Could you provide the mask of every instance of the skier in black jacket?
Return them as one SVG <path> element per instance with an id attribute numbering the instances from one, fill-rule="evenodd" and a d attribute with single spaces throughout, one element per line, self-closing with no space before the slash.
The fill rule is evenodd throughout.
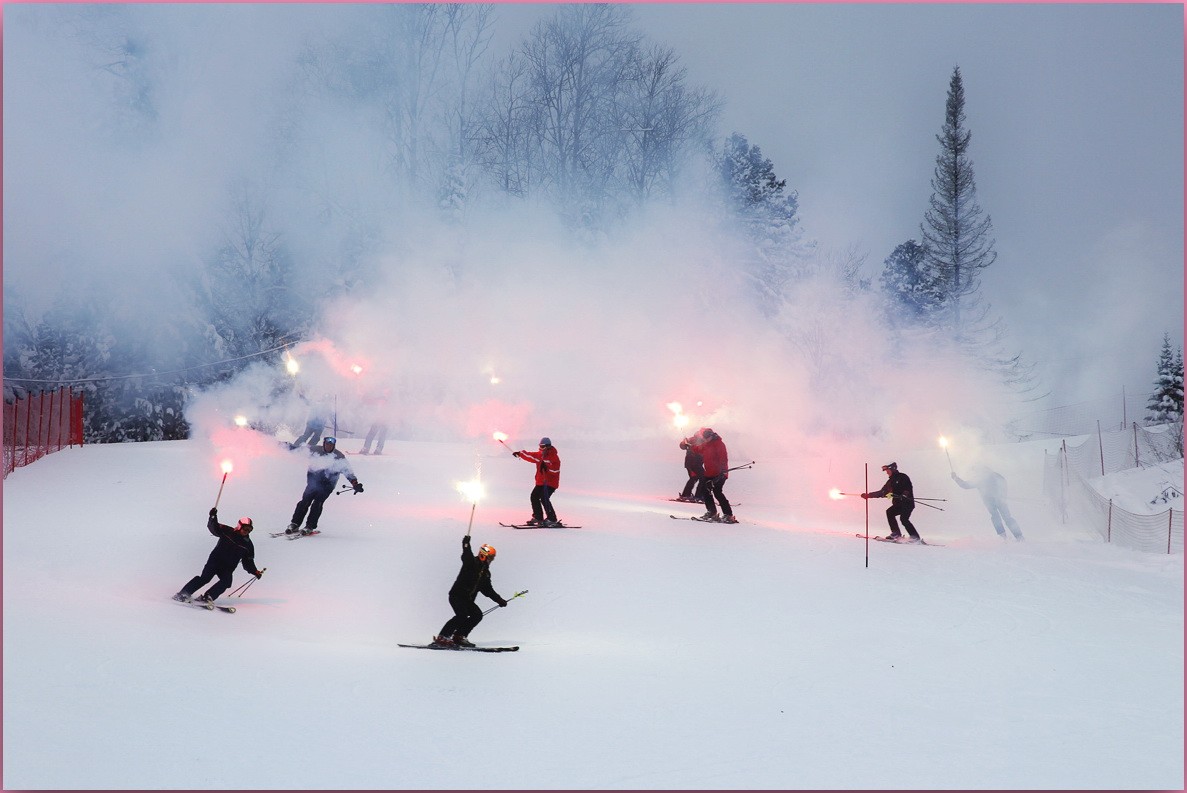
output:
<path id="1" fill-rule="evenodd" d="M 454 611 L 454 616 L 447 621 L 438 635 L 433 637 L 433 643 L 440 646 L 454 646 L 471 647 L 476 646 L 466 638 L 483 618 L 482 612 L 475 602 L 478 593 L 482 593 L 502 607 L 506 606 L 508 602 L 493 589 L 489 567 L 497 552 L 491 545 L 481 545 L 476 556 L 470 547 L 470 538 L 467 534 L 462 540 L 461 569 L 448 595 L 449 602 Z"/>
<path id="2" fill-rule="evenodd" d="M 262 571 L 258 570 L 254 562 L 254 545 L 248 534 L 254 529 L 250 517 L 240 518 L 236 526 L 232 527 L 218 522 L 216 509 L 212 508 L 209 513 L 207 529 L 220 540 L 211 552 L 201 573 L 190 580 L 172 599 L 188 603 L 196 590 L 208 583 L 217 576 L 219 580 L 196 600 L 210 602 L 216 599 L 231 586 L 233 573 L 237 565 L 242 564 L 244 570 L 258 578 L 262 577 Z"/>
<path id="3" fill-rule="evenodd" d="M 681 493 L 678 497 L 680 501 L 704 503 L 705 476 L 704 471 L 703 456 L 697 449 L 692 439 L 686 438 L 681 440 L 679 446 L 686 452 L 684 466 L 688 474 L 688 479 Z"/>
<path id="4" fill-rule="evenodd" d="M 885 511 L 890 529 L 890 535 L 887 539 L 894 541 L 902 541 L 902 535 L 894 517 L 898 516 L 909 535 L 909 542 L 919 543 L 922 539 L 908 518 L 915 507 L 912 482 L 906 474 L 899 471 L 896 463 L 892 462 L 881 467 L 888 476 L 888 480 L 879 491 L 861 494 L 861 498 L 873 498 L 890 497 L 893 504 Z"/>
<path id="5" fill-rule="evenodd" d="M 363 488 L 342 452 L 336 449 L 336 437 L 326 436 L 319 447 L 310 447 L 311 460 L 307 472 L 307 485 L 295 508 L 285 533 L 289 535 L 300 533 L 308 535 L 317 529 L 324 503 L 333 492 L 340 476 L 345 476 L 352 486 L 355 493 L 363 493 Z M 301 530 L 301 522 L 308 516 L 306 526 Z"/>

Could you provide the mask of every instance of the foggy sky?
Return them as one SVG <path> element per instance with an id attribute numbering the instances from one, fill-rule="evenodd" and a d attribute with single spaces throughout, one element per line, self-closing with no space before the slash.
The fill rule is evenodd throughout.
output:
<path id="1" fill-rule="evenodd" d="M 634 5 L 636 25 L 654 41 L 674 47 L 695 82 L 717 91 L 726 102 L 719 133 L 741 132 L 762 149 L 798 196 L 803 230 L 825 250 L 855 248 L 868 255 L 865 274 L 876 281 L 883 259 L 900 243 L 917 237 L 927 204 L 951 68 L 962 68 L 980 205 L 993 218 L 998 260 L 983 277 L 986 297 L 1011 330 L 1011 344 L 1034 363 L 1055 404 L 1150 388 L 1162 333 L 1183 344 L 1182 14 L 1178 6 Z M 385 279 L 361 304 L 333 306 L 325 322 L 343 344 L 401 371 L 397 389 L 433 369 L 436 381 L 411 397 L 425 410 L 446 389 L 453 397 L 441 410 L 465 412 L 489 397 L 473 376 L 489 369 L 520 373 L 504 404 L 544 403 L 554 423 L 577 411 L 632 425 L 658 403 L 703 394 L 755 417 L 798 406 L 801 417 L 849 406 L 855 430 L 886 412 L 921 430 L 976 381 L 939 355 L 912 352 L 910 372 L 883 372 L 873 364 L 885 351 L 873 316 L 828 319 L 844 393 L 813 394 L 797 366 L 771 366 L 785 351 L 755 328 L 733 286 L 719 277 L 730 247 L 682 215 L 641 217 L 600 252 L 566 250 L 547 217 L 528 213 L 476 222 L 464 240 L 431 233 L 411 244 L 408 229 L 421 222 L 414 214 L 390 217 L 391 242 L 376 263 Z M 170 280 L 194 266 L 227 185 L 241 178 L 266 180 L 277 106 L 302 43 L 357 23 L 358 6 L 114 6 L 143 32 L 166 79 L 157 82 L 148 133 L 113 128 L 111 87 L 79 44 L 110 33 L 102 24 L 64 34 L 50 7 L 30 5 L 5 8 L 5 286 L 37 298 L 47 277 L 105 276 L 119 305 L 170 320 Z M 287 187 L 291 196 L 314 187 L 371 206 L 384 205 L 375 140 L 350 118 L 309 118 L 318 148 Z M 504 6 L 492 53 L 502 55 L 549 6 Z M 296 209 L 285 221 L 312 260 L 333 262 L 334 252 Z M 420 269 L 427 261 L 466 274 L 465 289 Z M 561 312 L 565 334 L 541 322 L 547 305 Z M 640 416 L 616 409 L 634 400 Z M 442 360 L 458 372 L 441 376 Z"/>

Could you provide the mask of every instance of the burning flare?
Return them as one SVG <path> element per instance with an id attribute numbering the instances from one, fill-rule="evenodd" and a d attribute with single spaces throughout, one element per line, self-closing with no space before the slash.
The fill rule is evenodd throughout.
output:
<path id="1" fill-rule="evenodd" d="M 242 427 L 246 426 L 248 422 L 247 417 L 241 414 L 234 417 L 234 422 L 237 426 Z"/>
<path id="2" fill-rule="evenodd" d="M 495 431 L 492 436 L 494 440 L 501 442 L 508 440 L 508 435 L 499 431 Z"/>
<path id="3" fill-rule="evenodd" d="M 285 364 L 287 372 L 291 375 L 296 375 L 300 370 L 300 365 L 292 356 L 286 353 L 285 359 L 286 363 Z"/>
<path id="4" fill-rule="evenodd" d="M 485 494 L 484 487 L 480 481 L 476 479 L 466 482 L 458 482 L 455 486 L 458 492 L 462 494 L 465 498 L 473 504 L 476 504 Z"/>
<path id="5" fill-rule="evenodd" d="M 224 475 L 229 474 L 233 469 L 233 465 L 230 459 L 222 461 L 220 468 Z"/>
<path id="6" fill-rule="evenodd" d="M 834 488 L 829 491 L 829 496 L 831 499 L 838 500 L 844 498 L 844 494 L 838 488 Z"/>
<path id="7" fill-rule="evenodd" d="M 948 439 L 942 435 L 938 437 L 938 442 L 940 446 L 946 449 L 949 443 Z"/>

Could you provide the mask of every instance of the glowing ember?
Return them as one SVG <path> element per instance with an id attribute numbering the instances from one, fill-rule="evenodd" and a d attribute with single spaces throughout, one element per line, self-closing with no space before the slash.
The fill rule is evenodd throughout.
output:
<path id="1" fill-rule="evenodd" d="M 484 487 L 479 480 L 472 480 L 468 482 L 460 482 L 456 484 L 456 489 L 469 501 L 476 504 L 485 494 Z"/>
<path id="2" fill-rule="evenodd" d="M 300 365 L 296 360 L 289 355 L 286 359 L 286 369 L 289 374 L 296 375 L 300 370 Z"/>
<path id="3" fill-rule="evenodd" d="M 221 464 L 221 469 L 224 474 L 229 474 L 233 469 L 233 463 L 229 460 L 224 460 Z"/>
<path id="4" fill-rule="evenodd" d="M 497 431 L 493 433 L 493 439 L 500 442 L 507 441 L 509 436 L 501 432 Z"/>
<path id="5" fill-rule="evenodd" d="M 357 364 L 353 364 L 350 368 L 353 373 L 357 375 L 361 375 L 363 371 L 363 367 Z"/>
<path id="6" fill-rule="evenodd" d="M 834 488 L 829 491 L 829 496 L 831 499 L 838 500 L 842 499 L 845 495 L 838 489 Z"/>
<path id="7" fill-rule="evenodd" d="M 237 426 L 242 427 L 247 425 L 248 421 L 246 417 L 242 415 L 238 415 L 234 417 L 234 422 Z"/>
<path id="8" fill-rule="evenodd" d="M 940 446 L 946 448 L 948 445 L 948 439 L 941 435 L 938 440 Z"/>

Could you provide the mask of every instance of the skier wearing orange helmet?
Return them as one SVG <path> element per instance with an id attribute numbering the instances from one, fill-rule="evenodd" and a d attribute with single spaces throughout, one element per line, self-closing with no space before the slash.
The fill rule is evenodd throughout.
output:
<path id="1" fill-rule="evenodd" d="M 462 567 L 447 597 L 455 614 L 445 624 L 438 635 L 433 637 L 433 644 L 446 647 L 456 646 L 467 647 L 475 646 L 467 637 L 483 618 L 482 610 L 474 602 L 480 592 L 503 607 L 508 603 L 493 588 L 490 572 L 490 564 L 496 554 L 495 548 L 485 544 L 480 547 L 476 555 L 471 548 L 470 535 L 463 536 L 461 557 Z"/>

